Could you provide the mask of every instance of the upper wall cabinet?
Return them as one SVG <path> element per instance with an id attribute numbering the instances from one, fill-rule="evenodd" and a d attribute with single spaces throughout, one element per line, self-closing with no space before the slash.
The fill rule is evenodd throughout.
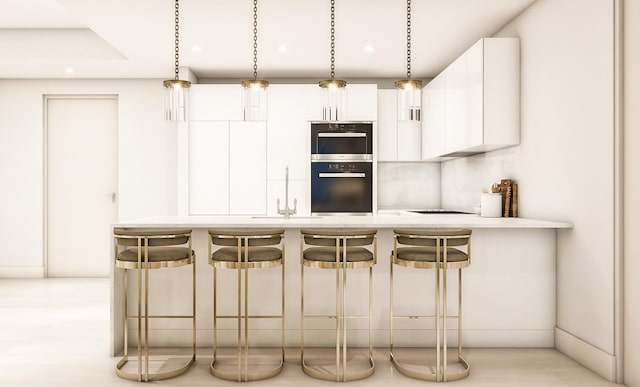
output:
<path id="1" fill-rule="evenodd" d="M 377 118 L 377 85 L 373 84 L 351 84 L 347 86 L 347 120 L 358 121 L 375 121 Z"/>
<path id="2" fill-rule="evenodd" d="M 417 161 L 421 160 L 421 129 L 420 122 L 413 121 L 405 122 L 398 122 L 397 116 L 398 106 L 396 89 L 380 89 L 378 93 L 378 161 Z"/>
<path id="3" fill-rule="evenodd" d="M 465 156 L 520 144 L 520 59 L 518 38 L 483 38 L 459 57 L 423 89 L 422 158 L 428 160 Z"/>
<path id="4" fill-rule="evenodd" d="M 190 89 L 190 121 L 214 120 L 231 121 L 238 121 L 243 120 L 242 103 L 242 89 L 240 83 L 236 84 L 193 84 Z"/>

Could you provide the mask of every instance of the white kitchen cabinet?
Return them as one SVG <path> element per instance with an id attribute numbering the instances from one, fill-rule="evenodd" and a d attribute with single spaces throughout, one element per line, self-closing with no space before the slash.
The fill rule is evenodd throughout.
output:
<path id="1" fill-rule="evenodd" d="M 190 89 L 190 121 L 212 120 L 229 121 L 234 120 L 238 121 L 243 119 L 242 104 L 242 89 L 240 83 L 236 84 L 193 84 Z"/>
<path id="2" fill-rule="evenodd" d="M 469 142 L 467 130 L 467 103 L 471 103 L 467 97 L 467 61 L 468 55 L 466 52 L 444 70 L 445 75 L 444 79 L 445 85 L 445 115 L 446 129 L 444 135 L 445 153 L 449 153 L 466 148 Z"/>
<path id="3" fill-rule="evenodd" d="M 269 90 L 269 95 L 267 131 L 267 180 L 284 179 L 285 175 L 285 169 L 288 165 L 290 179 L 308 179 L 310 171 L 310 130 L 307 116 L 305 96 L 319 88 L 314 85 L 282 85 L 270 85 Z"/>
<path id="4" fill-rule="evenodd" d="M 319 121 L 323 120 L 322 109 L 322 95 L 320 87 L 316 84 L 304 85 L 309 87 L 305 89 L 305 94 L 298 96 L 305 102 L 306 108 L 305 110 L 306 114 L 306 120 L 311 121 Z"/>
<path id="5" fill-rule="evenodd" d="M 421 122 L 417 121 L 408 121 L 404 122 L 398 122 L 397 125 L 398 161 L 417 161 L 421 160 Z"/>
<path id="6" fill-rule="evenodd" d="M 398 161 L 397 136 L 398 130 L 397 123 L 397 93 L 395 89 L 380 89 L 378 92 L 378 114 L 377 118 L 378 136 L 377 153 L 378 151 L 378 161 Z"/>
<path id="7" fill-rule="evenodd" d="M 220 121 L 191 121 L 189 131 L 189 214 L 194 215 L 249 215 L 266 213 L 266 122 Z"/>
<path id="8" fill-rule="evenodd" d="M 427 84 L 423 89 L 422 99 L 423 105 L 422 138 L 422 159 L 435 159 L 444 152 L 444 140 L 446 120 L 446 113 L 445 76 L 438 76 Z"/>
<path id="9" fill-rule="evenodd" d="M 343 107 L 343 112 L 338 119 L 341 121 L 373 121 L 377 120 L 377 85 L 373 84 L 348 84 L 345 91 Z M 312 85 L 313 87 L 308 90 L 305 98 L 306 102 L 307 120 L 314 121 L 319 121 L 323 120 L 322 111 L 322 95 L 320 87 L 316 85 Z"/>
<path id="10" fill-rule="evenodd" d="M 189 129 L 189 214 L 194 215 L 229 215 L 229 121 L 203 121 L 199 122 L 191 121 Z"/>
<path id="11" fill-rule="evenodd" d="M 464 156 L 493 150 L 519 144 L 520 138 L 520 75 L 519 38 L 483 38 L 465 52 L 425 87 L 424 96 L 425 118 L 422 125 L 423 139 L 423 159 L 433 159 Z"/>
<path id="12" fill-rule="evenodd" d="M 377 120 L 377 85 L 373 84 L 348 84 L 346 97 L 347 103 L 346 119 L 353 121 L 373 121 Z"/>
<path id="13" fill-rule="evenodd" d="M 266 188 L 267 174 L 266 167 L 267 163 L 266 142 L 266 121 L 231 121 L 229 128 L 229 214 L 234 215 L 254 215 L 266 214 Z"/>
<path id="14" fill-rule="evenodd" d="M 397 122 L 398 112 L 397 89 L 385 89 L 383 90 L 378 90 L 378 114 L 377 118 L 378 122 L 378 161 L 417 161 L 421 160 L 421 139 L 422 135 L 420 122 L 413 121 L 403 122 Z"/>

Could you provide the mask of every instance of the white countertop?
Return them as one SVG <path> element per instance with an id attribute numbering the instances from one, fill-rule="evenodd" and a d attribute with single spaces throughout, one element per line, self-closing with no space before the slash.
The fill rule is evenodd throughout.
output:
<path id="1" fill-rule="evenodd" d="M 520 218 L 489 218 L 481 217 L 475 214 L 414 214 L 403 211 L 396 211 L 370 216 L 296 216 L 286 219 L 282 216 L 162 216 L 137 219 L 115 223 L 113 227 L 130 227 L 141 228 L 145 227 L 176 228 L 212 228 L 216 227 L 243 228 L 338 228 L 342 227 L 355 228 L 449 228 L 492 229 L 532 229 L 536 228 L 557 229 L 573 228 L 573 223 Z"/>

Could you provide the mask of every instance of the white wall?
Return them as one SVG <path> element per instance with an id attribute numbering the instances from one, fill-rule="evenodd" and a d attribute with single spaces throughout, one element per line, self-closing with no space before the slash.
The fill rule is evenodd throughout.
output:
<path id="1" fill-rule="evenodd" d="M 539 0 L 499 32 L 496 36 L 516 36 L 521 38 L 521 145 L 475 157 L 442 163 L 443 206 L 449 206 L 447 200 L 461 191 L 468 201 L 467 206 L 475 204 L 481 187 L 504 178 L 514 178 L 519 184 L 519 209 L 522 217 L 572 221 L 575 229 L 558 232 L 557 254 L 557 326 L 561 332 L 589 345 L 610 362 L 603 367 L 611 370 L 614 348 L 613 168 L 614 164 L 613 84 L 613 0 Z"/>
<path id="2" fill-rule="evenodd" d="M 119 192 L 118 211 L 120 220 L 156 215 L 171 215 L 176 213 L 176 147 L 175 143 L 176 129 L 165 125 L 162 116 L 162 96 L 161 81 L 155 80 L 0 80 L 0 191 L 0 275 L 16 273 L 12 268 L 35 269 L 23 271 L 27 275 L 34 273 L 43 266 L 43 167 L 43 95 L 54 94 L 118 94 L 119 108 L 118 156 Z"/>
<path id="3" fill-rule="evenodd" d="M 640 2 L 633 0 L 627 0 L 623 2 L 624 8 L 624 125 L 624 207 L 625 211 L 624 226 L 625 239 L 624 246 L 624 383 L 629 386 L 640 386 L 640 344 L 640 287 L 640 282 L 637 277 L 640 272 L 640 246 L 636 239 L 640 232 L 640 160 L 640 111 L 638 107 L 640 103 L 640 50 Z"/>

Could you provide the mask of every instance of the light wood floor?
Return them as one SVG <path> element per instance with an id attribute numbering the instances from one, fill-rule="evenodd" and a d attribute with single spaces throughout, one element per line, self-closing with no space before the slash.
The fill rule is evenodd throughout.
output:
<path id="1" fill-rule="evenodd" d="M 0 279 L 0 386 L 50 386 L 132 386 L 140 384 L 117 378 L 114 369 L 117 359 L 109 357 L 109 281 L 105 279 L 67 279 L 11 280 Z M 449 384 L 463 386 L 615 386 L 554 349 L 486 348 L 469 348 L 464 351 L 466 359 L 471 365 L 471 375 L 466 379 Z M 376 371 L 369 379 L 347 383 L 350 386 L 424 386 L 430 383 L 411 379 L 397 373 L 389 362 L 386 348 L 379 348 L 375 351 Z M 209 373 L 210 349 L 199 349 L 196 365 L 183 376 L 153 384 L 165 386 L 238 386 L 238 383 L 218 380 Z M 301 371 L 299 364 L 299 350 L 287 350 L 287 361 L 284 371 L 275 378 L 247 384 L 266 386 L 284 386 L 331 385 L 331 383 L 312 379 Z"/>

